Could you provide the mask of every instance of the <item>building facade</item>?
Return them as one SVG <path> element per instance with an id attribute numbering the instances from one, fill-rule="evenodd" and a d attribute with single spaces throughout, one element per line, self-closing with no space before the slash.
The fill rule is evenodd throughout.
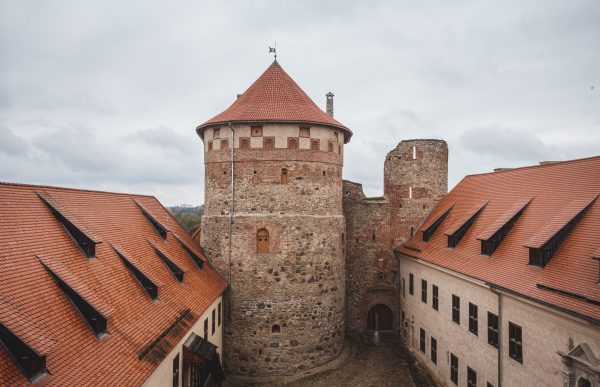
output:
<path id="1" fill-rule="evenodd" d="M 412 239 L 395 250 L 400 263 L 403 336 L 417 358 L 443 386 L 600 386 L 600 281 L 598 260 L 600 208 L 597 198 L 600 193 L 600 157 L 596 157 L 466 177 L 437 205 Z"/>

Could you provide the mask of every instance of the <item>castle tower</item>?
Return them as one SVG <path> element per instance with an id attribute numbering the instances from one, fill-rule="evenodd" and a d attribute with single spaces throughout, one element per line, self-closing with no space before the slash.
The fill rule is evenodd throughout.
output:
<path id="1" fill-rule="evenodd" d="M 447 192 L 448 160 L 448 150 L 446 142 L 441 140 L 419 140 L 404 140 L 387 154 L 384 165 L 384 196 L 377 198 L 366 198 L 360 184 L 347 181 L 343 182 L 344 199 L 343 205 L 347 228 L 346 259 L 346 331 L 350 334 L 372 336 L 375 331 L 388 331 L 399 333 L 402 320 L 400 310 L 399 277 L 398 266 L 393 255 L 393 249 L 410 238 L 434 206 Z"/>
<path id="2" fill-rule="evenodd" d="M 345 225 L 342 209 L 342 173 L 344 145 L 352 134 L 349 129 L 318 108 L 276 61 L 227 109 L 198 127 L 197 132 L 204 142 L 205 170 L 205 205 L 201 231 L 201 243 L 210 259 L 230 284 L 225 326 L 225 364 L 232 373 L 250 375 L 277 375 L 290 374 L 323 364 L 335 358 L 341 350 L 344 339 L 344 239 Z"/>

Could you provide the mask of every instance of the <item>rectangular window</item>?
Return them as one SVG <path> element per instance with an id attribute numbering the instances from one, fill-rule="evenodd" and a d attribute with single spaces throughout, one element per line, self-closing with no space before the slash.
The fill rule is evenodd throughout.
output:
<path id="1" fill-rule="evenodd" d="M 334 141 L 337 142 L 338 142 L 339 138 L 339 136 L 337 132 L 334 132 Z"/>
<path id="2" fill-rule="evenodd" d="M 456 323 L 460 325 L 460 297 L 456 296 L 457 295 L 452 295 L 452 320 Z"/>
<path id="3" fill-rule="evenodd" d="M 402 296 L 404 300 L 405 298 L 405 278 L 402 278 Z"/>
<path id="4" fill-rule="evenodd" d="M 498 348 L 498 341 L 499 343 L 498 336 L 498 316 L 489 312 L 488 313 L 488 344 L 492 345 L 493 347 Z"/>
<path id="5" fill-rule="evenodd" d="M 409 199 L 412 199 L 413 197 L 413 188 L 411 185 L 409 188 Z"/>
<path id="6" fill-rule="evenodd" d="M 173 368 L 172 377 L 172 386 L 174 387 L 178 387 L 179 385 L 179 354 L 177 354 L 173 360 L 173 365 L 172 363 Z"/>
<path id="7" fill-rule="evenodd" d="M 410 274 L 409 275 L 409 294 L 412 295 L 414 294 L 414 277 L 412 273 Z"/>
<path id="8" fill-rule="evenodd" d="M 469 367 L 467 367 L 467 386 L 470 387 L 477 387 L 477 375 L 476 371 L 475 371 Z"/>
<path id="9" fill-rule="evenodd" d="M 412 159 L 415 160 L 416 160 L 417 153 L 416 150 L 416 146 L 413 145 L 412 150 Z"/>
<path id="10" fill-rule="evenodd" d="M 422 279 L 421 284 L 422 288 L 422 292 L 421 296 L 422 302 L 427 303 L 427 281 Z"/>
<path id="11" fill-rule="evenodd" d="M 251 129 L 251 136 L 254 137 L 261 137 L 263 132 L 262 130 L 262 126 L 252 126 Z"/>
<path id="12" fill-rule="evenodd" d="M 310 127 L 301 126 L 299 130 L 299 137 L 308 138 L 310 138 Z"/>
<path id="13" fill-rule="evenodd" d="M 519 326 L 509 321 L 509 356 L 518 362 L 523 363 L 522 344 L 522 328 Z"/>
<path id="14" fill-rule="evenodd" d="M 435 364 L 437 364 L 437 340 L 433 337 L 431 337 L 431 361 Z"/>
<path id="15" fill-rule="evenodd" d="M 221 302 L 219 302 L 218 307 L 218 325 L 220 328 L 222 321 L 222 306 Z"/>
<path id="16" fill-rule="evenodd" d="M 458 385 L 458 359 L 455 355 L 451 353 L 450 358 L 451 356 L 451 370 L 450 368 L 451 373 L 450 377 L 452 382 L 457 385 Z"/>
<path id="17" fill-rule="evenodd" d="M 207 317 L 204 321 L 204 339 L 208 339 L 208 319 Z"/>
<path id="18" fill-rule="evenodd" d="M 422 328 L 420 328 L 420 351 L 424 353 L 426 352 L 426 333 L 424 329 Z"/>
<path id="19" fill-rule="evenodd" d="M 212 314 L 212 326 L 211 335 L 213 335 L 215 334 L 216 324 L 216 311 L 213 307 Z"/>
<path id="20" fill-rule="evenodd" d="M 469 331 L 474 334 L 478 336 L 478 306 L 471 303 L 469 303 Z"/>
<path id="21" fill-rule="evenodd" d="M 219 130 L 218 128 L 213 130 L 213 138 L 215 139 L 219 139 L 220 137 L 220 128 Z"/>
<path id="22" fill-rule="evenodd" d="M 435 311 L 439 310 L 439 295 L 438 286 L 434 285 L 433 284 L 432 291 L 432 306 Z"/>

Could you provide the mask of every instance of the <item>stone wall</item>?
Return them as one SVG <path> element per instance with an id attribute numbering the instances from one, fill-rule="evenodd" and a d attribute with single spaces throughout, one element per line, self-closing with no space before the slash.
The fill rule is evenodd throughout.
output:
<path id="1" fill-rule="evenodd" d="M 397 266 L 392 253 L 393 249 L 412 235 L 432 208 L 447 192 L 447 173 L 448 151 L 446 143 L 440 140 L 407 140 L 399 143 L 396 148 L 387 154 L 384 166 L 384 196 L 380 198 L 366 198 L 360 184 L 347 181 L 343 181 L 343 209 L 346 223 L 346 328 L 348 333 L 355 335 L 364 334 L 367 330 L 367 315 L 370 308 L 378 304 L 386 305 L 393 313 L 395 330 L 399 330 L 399 278 Z"/>
<path id="2" fill-rule="evenodd" d="M 226 279 L 231 279 L 226 311 L 225 340 L 225 362 L 230 372 L 245 375 L 284 375 L 321 365 L 337 357 L 344 342 L 344 290 L 345 278 L 343 253 L 345 225 L 342 209 L 342 169 L 343 135 L 341 131 L 319 126 L 311 127 L 310 138 L 299 137 L 299 126 L 290 124 L 263 125 L 263 137 L 251 137 L 250 126 L 236 126 L 233 140 L 228 127 L 220 128 L 218 140 L 210 128 L 205 131 L 205 211 L 202 221 L 202 245 L 210 260 Z M 235 165 L 234 172 L 234 216 L 231 218 L 231 149 L 228 144 L 233 144 Z M 258 253 L 257 232 L 264 229 L 268 231 L 268 251 Z M 229 260 L 229 225 L 232 220 L 231 255 Z M 266 137 L 275 139 L 272 145 L 264 146 Z M 219 149 L 225 139 L 228 148 Z M 318 146 L 311 147 L 312 140 L 318 140 Z M 246 137 L 250 141 L 241 144 Z"/>

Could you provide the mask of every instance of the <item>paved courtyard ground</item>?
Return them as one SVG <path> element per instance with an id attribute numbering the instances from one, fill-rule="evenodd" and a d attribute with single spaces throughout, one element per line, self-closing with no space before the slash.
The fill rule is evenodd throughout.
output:
<path id="1" fill-rule="evenodd" d="M 402 387 L 433 386 L 426 381 L 420 380 L 416 384 L 411 374 L 409 364 L 412 364 L 407 357 L 406 352 L 402 351 L 399 343 L 392 346 L 369 346 L 353 342 L 351 351 L 346 356 L 345 360 L 337 362 L 334 366 L 324 367 L 325 369 L 317 374 L 294 380 L 268 380 L 258 381 L 240 380 L 230 377 L 225 381 L 224 387 L 251 386 L 284 386 L 299 387 L 314 386 L 333 387 L 337 386 L 348 387 L 362 386 L 371 387 L 397 386 Z"/>

